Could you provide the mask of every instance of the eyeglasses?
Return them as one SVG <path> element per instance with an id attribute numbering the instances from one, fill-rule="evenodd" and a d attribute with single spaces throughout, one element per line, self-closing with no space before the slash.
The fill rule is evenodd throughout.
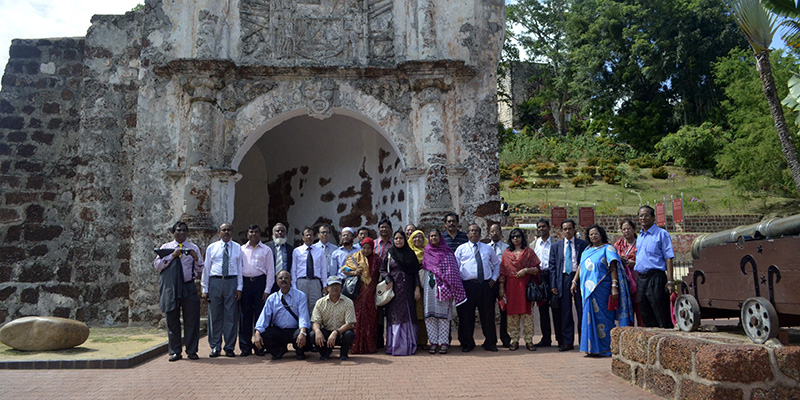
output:
<path id="1" fill-rule="evenodd" d="M 327 235 L 331 233 L 328 231 L 320 231 L 319 234 Z"/>
<path id="2" fill-rule="evenodd" d="M 512 239 L 518 238 L 522 238 L 522 236 L 520 235 L 513 235 L 509 237 Z"/>
<path id="3" fill-rule="evenodd" d="M 232 230 L 230 229 L 221 229 L 221 232 L 229 232 Z"/>

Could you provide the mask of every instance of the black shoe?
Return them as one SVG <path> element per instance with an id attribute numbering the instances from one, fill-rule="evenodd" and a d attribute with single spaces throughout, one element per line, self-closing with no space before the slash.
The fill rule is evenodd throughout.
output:
<path id="1" fill-rule="evenodd" d="M 306 357 L 304 353 L 297 353 L 296 355 L 296 359 L 299 360 L 304 360 Z"/>
<path id="2" fill-rule="evenodd" d="M 266 355 L 266 352 L 263 350 L 256 349 L 255 348 L 254 353 L 256 356 L 260 356 L 262 357 Z"/>
<path id="3" fill-rule="evenodd" d="M 495 345 L 491 346 L 481 346 L 485 349 L 484 350 L 492 352 L 497 352 L 498 350 L 497 346 Z"/>
<path id="4" fill-rule="evenodd" d="M 209 358 L 215 358 L 220 356 L 220 350 L 216 349 L 213 349 L 209 355 Z"/>
<path id="5" fill-rule="evenodd" d="M 277 360 L 282 359 L 282 358 L 285 354 L 287 351 L 287 349 L 285 347 L 281 349 L 276 353 L 274 355 L 273 353 L 271 359 L 273 360 Z"/>
<path id="6" fill-rule="evenodd" d="M 320 360 L 328 360 L 330 356 L 330 354 L 320 354 Z"/>
<path id="7" fill-rule="evenodd" d="M 193 354 L 188 354 L 188 359 L 193 360 L 198 360 L 199 358 L 197 354 L 195 353 L 191 353 Z"/>
<path id="8" fill-rule="evenodd" d="M 572 345 L 571 345 L 560 346 L 559 351 L 562 352 L 567 351 L 574 350 L 574 346 Z"/>
<path id="9" fill-rule="evenodd" d="M 511 343 L 509 342 L 502 342 L 502 347 L 505 348 L 509 348 L 511 347 Z"/>
<path id="10" fill-rule="evenodd" d="M 537 348 L 542 347 L 551 347 L 552 345 L 552 343 L 551 342 L 547 342 L 541 341 L 533 345 Z"/>
<path id="11" fill-rule="evenodd" d="M 235 353 L 234 350 L 225 350 L 225 353 L 226 357 L 235 357 Z"/>
<path id="12" fill-rule="evenodd" d="M 252 353 L 253 352 L 249 350 L 247 351 L 242 351 L 240 354 L 241 357 L 245 357 L 251 355 Z"/>
<path id="13" fill-rule="evenodd" d="M 181 354 L 174 354 L 170 356 L 169 359 L 170 362 L 174 362 L 182 359 L 182 358 Z"/>
<path id="14" fill-rule="evenodd" d="M 462 352 L 468 352 L 472 351 L 475 347 L 475 345 L 470 345 L 468 346 L 462 346 Z"/>
<path id="15" fill-rule="evenodd" d="M 342 361 L 345 361 L 349 359 L 349 356 L 347 355 L 340 355 L 339 359 Z"/>

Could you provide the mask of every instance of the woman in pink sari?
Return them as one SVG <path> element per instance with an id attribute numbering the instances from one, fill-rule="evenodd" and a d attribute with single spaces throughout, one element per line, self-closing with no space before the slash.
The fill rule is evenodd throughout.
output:
<path id="1" fill-rule="evenodd" d="M 620 225 L 620 230 L 623 236 L 617 240 L 614 245 L 625 269 L 626 276 L 629 281 L 629 285 L 631 292 L 631 300 L 634 313 L 638 326 L 643 326 L 637 295 L 637 286 L 636 281 L 639 274 L 633 270 L 636 260 L 636 228 L 634 222 L 629 219 L 623 219 Z"/>
<path id="2" fill-rule="evenodd" d="M 437 353 L 446 354 L 449 348 L 451 309 L 452 302 L 459 305 L 466 301 L 466 295 L 462 283 L 458 265 L 453 251 L 445 244 L 440 231 L 432 228 L 428 236 L 429 244 L 425 246 L 422 267 L 424 271 L 423 278 L 421 283 L 424 289 L 424 317 L 429 339 L 431 346 L 429 350 L 431 354 Z"/>

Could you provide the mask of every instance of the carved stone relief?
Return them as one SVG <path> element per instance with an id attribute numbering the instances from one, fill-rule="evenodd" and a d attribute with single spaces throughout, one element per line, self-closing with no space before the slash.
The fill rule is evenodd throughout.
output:
<path id="1" fill-rule="evenodd" d="M 392 40 L 392 0 L 242 0 L 240 7 L 240 16 L 242 27 L 242 52 L 246 61 L 252 63 L 287 65 L 357 65 L 365 63 L 368 45 L 370 56 L 382 59 L 393 56 L 391 43 L 385 43 L 385 39 Z"/>
<path id="2" fill-rule="evenodd" d="M 337 98 L 337 84 L 331 79 L 323 79 L 321 80 L 308 80 L 303 82 L 300 87 L 300 92 L 303 103 L 308 109 L 310 116 L 321 119 L 330 117 L 331 113 L 331 108 Z"/>

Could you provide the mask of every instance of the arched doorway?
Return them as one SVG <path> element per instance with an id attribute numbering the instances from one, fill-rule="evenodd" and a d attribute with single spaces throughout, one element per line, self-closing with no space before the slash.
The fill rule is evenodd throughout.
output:
<path id="1" fill-rule="evenodd" d="M 244 232 L 251 223 L 259 224 L 266 231 L 277 222 L 288 223 L 290 240 L 299 238 L 303 227 L 324 221 L 332 224 L 337 231 L 346 226 L 354 227 L 367 226 L 373 228 L 383 216 L 398 222 L 407 216 L 407 189 L 400 172 L 403 163 L 393 145 L 375 128 L 353 116 L 336 113 L 322 120 L 305 115 L 284 115 L 285 120 L 269 128 L 247 148 L 247 142 L 240 152 L 244 154 L 236 168 L 242 177 L 235 185 L 233 222 L 237 232 Z"/>

